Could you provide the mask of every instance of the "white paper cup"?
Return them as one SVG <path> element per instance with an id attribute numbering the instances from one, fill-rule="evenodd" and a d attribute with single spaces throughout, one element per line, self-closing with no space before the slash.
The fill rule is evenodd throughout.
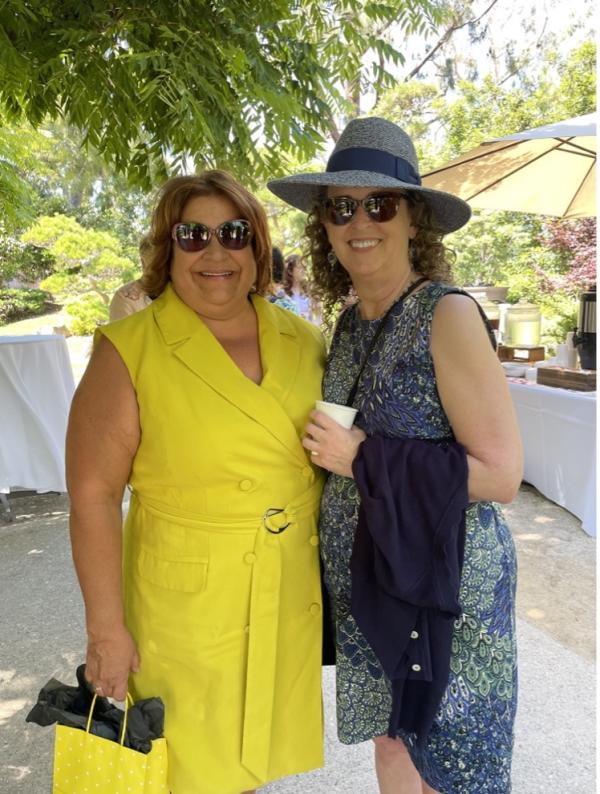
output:
<path id="1" fill-rule="evenodd" d="M 342 405 L 325 401 L 316 401 L 316 409 L 327 415 L 333 419 L 344 428 L 349 429 L 352 427 L 356 415 L 359 409 L 357 409 Z"/>
<path id="2" fill-rule="evenodd" d="M 568 347 L 567 353 L 568 357 L 568 367 L 572 369 L 578 369 L 577 352 L 576 348 L 571 348 Z"/>
<path id="3" fill-rule="evenodd" d="M 568 367 L 570 362 L 569 351 L 566 344 L 558 344 L 556 350 L 556 354 L 557 362 L 559 366 L 564 368 Z"/>

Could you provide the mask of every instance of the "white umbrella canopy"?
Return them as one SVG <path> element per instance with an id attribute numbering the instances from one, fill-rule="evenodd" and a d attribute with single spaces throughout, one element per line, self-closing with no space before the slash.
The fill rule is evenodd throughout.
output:
<path id="1" fill-rule="evenodd" d="M 574 219 L 596 215 L 596 114 L 589 114 L 485 142 L 448 163 L 424 175 L 422 181 L 424 186 L 449 192 L 463 198 L 474 208 L 519 211 Z"/>

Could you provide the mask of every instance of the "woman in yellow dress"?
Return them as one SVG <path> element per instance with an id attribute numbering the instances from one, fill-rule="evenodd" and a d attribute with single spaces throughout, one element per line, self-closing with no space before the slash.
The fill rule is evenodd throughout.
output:
<path id="1" fill-rule="evenodd" d="M 161 696 L 166 706 L 165 734 L 169 753 L 169 784 L 172 794 L 241 794 L 273 779 L 322 766 L 321 647 L 321 599 L 316 521 L 322 480 L 299 440 L 315 400 L 319 398 L 325 345 L 317 328 L 262 298 L 269 285 L 271 251 L 265 212 L 255 198 L 223 171 L 208 171 L 200 175 L 172 178 L 163 187 L 151 222 L 142 286 L 154 300 L 145 310 L 98 330 L 93 356 L 73 400 L 67 443 L 67 462 L 73 556 L 84 599 L 88 638 L 86 676 L 97 693 L 123 700 L 128 686 L 135 698 Z M 121 503 L 126 484 L 131 490 L 130 509 L 122 531 Z"/>

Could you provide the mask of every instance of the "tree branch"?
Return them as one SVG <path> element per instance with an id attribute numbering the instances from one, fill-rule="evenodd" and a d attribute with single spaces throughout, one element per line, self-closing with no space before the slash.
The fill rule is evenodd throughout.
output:
<path id="1" fill-rule="evenodd" d="M 480 16 L 473 20 L 470 20 L 464 23 L 462 26 L 469 24 L 474 24 L 478 22 L 485 16 L 489 13 L 498 0 L 493 0 L 490 4 Z"/>
<path id="2" fill-rule="evenodd" d="M 453 26 L 444 33 L 435 46 L 427 55 L 403 80 L 407 82 L 417 75 L 423 67 L 435 54 L 448 40 L 452 34 L 458 27 Z"/>
<path id="3" fill-rule="evenodd" d="M 475 24 L 480 21 L 483 17 L 489 13 L 498 0 L 493 0 L 478 18 L 467 20 L 463 23 L 451 25 L 442 35 L 435 46 L 425 57 L 404 79 L 405 83 L 416 76 L 426 63 L 432 59 L 435 54 L 450 38 L 456 31 L 470 24 Z"/>
<path id="4" fill-rule="evenodd" d="M 332 117 L 328 122 L 328 128 L 334 142 L 337 143 L 340 137 L 340 132 Z"/>
<path id="5" fill-rule="evenodd" d="M 379 57 L 379 66 L 380 68 L 379 77 L 375 86 L 374 85 L 375 93 L 375 106 L 378 104 L 381 98 L 382 89 L 383 71 L 385 63 L 383 55 L 380 52 Z"/>

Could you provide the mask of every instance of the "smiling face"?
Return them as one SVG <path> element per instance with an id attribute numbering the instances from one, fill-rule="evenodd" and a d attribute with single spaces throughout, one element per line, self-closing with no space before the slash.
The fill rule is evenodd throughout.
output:
<path id="1" fill-rule="evenodd" d="M 213 233 L 207 247 L 201 251 L 188 253 L 180 249 L 177 243 L 173 240 L 170 273 L 173 286 L 179 297 L 202 317 L 214 319 L 226 319 L 234 316 L 247 307 L 248 294 L 256 281 L 257 271 L 253 249 L 251 244 L 240 250 L 229 250 L 223 247 Z M 243 217 L 232 201 L 220 194 L 193 197 L 187 202 L 178 221 L 182 223 L 201 223 L 213 229 L 225 222 Z"/>
<path id="2" fill-rule="evenodd" d="M 397 215 L 387 222 L 375 222 L 367 214 L 362 206 L 358 207 L 350 222 L 345 225 L 339 226 L 327 221 L 323 221 L 329 241 L 339 261 L 347 271 L 355 285 L 362 280 L 378 278 L 393 279 L 410 269 L 408 250 L 409 240 L 414 238 L 417 230 L 412 224 L 407 201 L 402 199 Z M 372 188 L 331 187 L 327 192 L 328 198 L 344 196 L 359 200 L 384 192 L 388 194 L 394 191 L 384 191 Z"/>

